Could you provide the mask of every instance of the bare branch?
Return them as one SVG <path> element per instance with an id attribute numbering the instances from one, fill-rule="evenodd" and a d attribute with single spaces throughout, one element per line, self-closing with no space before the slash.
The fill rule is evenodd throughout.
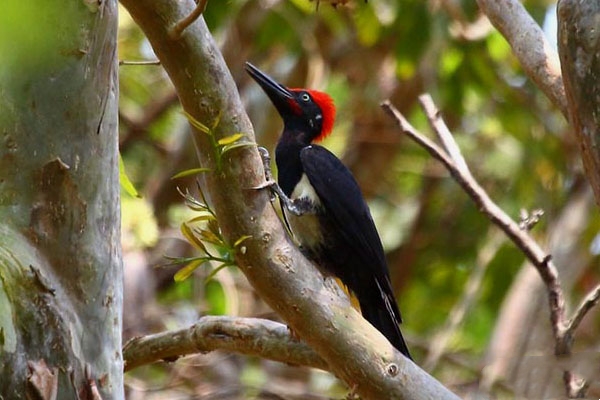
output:
<path id="1" fill-rule="evenodd" d="M 124 60 L 120 60 L 119 62 L 119 66 L 155 66 L 160 65 L 160 61 L 158 60 L 146 60 L 136 61 Z"/>
<path id="2" fill-rule="evenodd" d="M 600 302 L 600 285 L 598 285 L 591 291 L 590 291 L 582 301 L 573 314 L 573 317 L 569 321 L 566 327 L 565 332 L 565 336 L 572 338 L 574 332 L 580 324 L 583 319 L 587 313 L 589 311 Z"/>
<path id="3" fill-rule="evenodd" d="M 440 140 L 446 152 L 450 157 L 453 162 L 463 175 L 473 177 L 460 150 L 450 131 L 442 119 L 440 111 L 438 110 L 429 94 L 421 94 L 418 98 L 421 105 L 424 110 L 430 124 Z"/>
<path id="4" fill-rule="evenodd" d="M 566 390 L 566 394 L 569 399 L 578 398 L 586 398 L 586 395 L 589 388 L 589 384 L 583 379 L 577 376 L 573 373 L 569 371 L 565 371 L 563 375 L 563 380 L 565 384 Z"/>
<path id="5" fill-rule="evenodd" d="M 498 30 L 510 44 L 513 52 L 520 62 L 526 74 L 545 94 L 562 113 L 566 117 L 568 117 L 567 101 L 561 75 L 560 64 L 558 55 L 547 41 L 542 30 L 529 14 L 519 0 L 477 0 L 478 5 Z"/>
<path id="6" fill-rule="evenodd" d="M 162 360 L 172 360 L 188 354 L 203 353 L 218 350 L 222 350 L 269 359 L 290 364 L 306 366 L 327 370 L 328 366 L 317 354 L 304 343 L 293 338 L 289 333 L 289 329 L 283 324 L 268 320 L 252 318 L 240 318 L 217 316 L 205 316 L 192 326 L 175 331 L 168 331 L 142 337 L 133 338 L 125 346 L 123 352 L 126 372 L 139 366 Z"/>
<path id="7" fill-rule="evenodd" d="M 509 237 L 526 256 L 538 271 L 547 288 L 550 306 L 550 314 L 554 335 L 557 341 L 556 354 L 563 354 L 566 349 L 560 345 L 564 330 L 564 298 L 558 278 L 558 273 L 550 255 L 543 251 L 527 231 L 521 230 L 518 223 L 513 220 L 498 206 L 493 202 L 489 196 L 473 177 L 470 173 L 466 173 L 456 165 L 452 159 L 436 145 L 414 128 L 393 105 L 386 101 L 381 105 L 384 109 L 398 124 L 404 132 L 424 147 L 430 154 L 443 163 L 454 178 L 477 205 L 480 210 Z M 444 130 L 438 130 L 440 124 L 445 125 L 435 108 L 426 107 L 425 111 L 430 119 L 437 121 L 432 127 L 439 136 L 445 135 Z M 445 139 L 454 141 L 451 135 Z M 456 144 L 449 145 L 458 148 Z"/>

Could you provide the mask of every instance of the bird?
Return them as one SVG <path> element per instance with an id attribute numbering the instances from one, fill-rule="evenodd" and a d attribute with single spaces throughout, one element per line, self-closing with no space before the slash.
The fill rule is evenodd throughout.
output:
<path id="1" fill-rule="evenodd" d="M 269 98 L 283 120 L 284 127 L 275 149 L 275 159 L 278 171 L 277 182 L 271 180 L 271 185 L 281 201 L 284 219 L 290 231 L 299 243 L 301 251 L 327 276 L 338 278 L 358 301 L 363 317 L 384 335 L 393 346 L 405 356 L 412 360 L 410 353 L 399 326 L 402 321 L 398 305 L 393 292 L 383 246 L 370 212 L 358 184 L 349 169 L 329 150 L 318 144 L 331 133 L 334 124 L 336 109 L 332 98 L 327 94 L 316 90 L 285 87 L 247 61 L 244 69 L 258 84 Z"/>

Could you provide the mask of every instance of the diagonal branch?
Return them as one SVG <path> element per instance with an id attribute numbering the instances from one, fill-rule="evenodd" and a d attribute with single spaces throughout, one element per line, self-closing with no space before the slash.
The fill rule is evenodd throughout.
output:
<path id="1" fill-rule="evenodd" d="M 557 354 L 563 354 L 565 350 L 561 344 L 564 333 L 564 317 L 565 311 L 564 298 L 558 277 L 558 273 L 550 255 L 544 252 L 527 231 L 521 230 L 518 223 L 513 220 L 498 206 L 492 200 L 471 174 L 462 169 L 451 159 L 449 155 L 414 128 L 389 102 L 383 102 L 382 106 L 389 115 L 396 120 L 402 131 L 419 143 L 433 156 L 444 164 L 453 177 L 478 206 L 481 211 L 509 237 L 526 256 L 538 271 L 547 288 L 549 298 L 551 319 L 554 335 L 557 340 Z M 421 101 L 428 118 L 437 122 L 432 126 L 438 135 L 444 135 L 444 131 L 436 128 L 444 122 L 439 116 L 439 112 L 428 95 L 423 95 Z M 451 135 L 445 139 L 454 141 Z"/>
<path id="2" fill-rule="evenodd" d="M 600 299 L 600 285 L 597 285 L 593 290 L 589 292 L 575 311 L 572 318 L 568 322 L 564 334 L 567 339 L 565 340 L 572 340 L 574 332 L 578 327 L 587 313 L 595 306 L 599 303 Z"/>
<path id="3" fill-rule="evenodd" d="M 186 355 L 221 350 L 259 357 L 289 364 L 305 366 L 327 370 L 326 362 L 304 343 L 293 338 L 285 325 L 273 321 L 254 318 L 242 318 L 215 316 L 205 316 L 196 323 L 187 328 L 174 331 L 168 331 L 142 337 L 133 338 L 124 346 L 123 353 L 125 371 L 147 364 L 162 360 L 172 360 Z"/>

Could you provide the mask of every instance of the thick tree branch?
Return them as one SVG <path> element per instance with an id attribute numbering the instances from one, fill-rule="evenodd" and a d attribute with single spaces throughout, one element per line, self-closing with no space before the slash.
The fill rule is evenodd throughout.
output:
<path id="1" fill-rule="evenodd" d="M 598 22 L 600 18 L 600 1 L 591 1 L 560 0 L 558 4 L 558 29 L 559 51 L 568 107 L 568 118 L 574 129 L 581 153 L 586 175 L 593 189 L 597 205 L 600 205 L 600 71 L 600 41 L 598 37 Z"/>
<path id="2" fill-rule="evenodd" d="M 231 244 L 244 235 L 251 237 L 243 243 L 245 251 L 236 254 L 240 268 L 260 295 L 329 366 L 331 370 L 365 399 L 409 399 L 426 398 L 447 399 L 456 397 L 438 382 L 396 351 L 385 338 L 353 309 L 339 287 L 324 278 L 303 256 L 288 237 L 270 203 L 268 191 L 250 190 L 264 181 L 264 173 L 256 147 L 251 146 L 230 151 L 217 163 L 217 156 L 207 135 L 198 131 L 195 136 L 202 166 L 212 169 L 213 173 L 206 174 L 206 186 L 224 234 Z M 217 139 L 243 131 L 247 142 L 254 143 L 252 129 L 241 103 L 235 85 L 218 49 L 202 17 L 186 28 L 180 39 L 174 40 L 169 34 L 169 27 L 190 13 L 195 6 L 191 0 L 174 2 L 170 0 L 122 0 L 123 4 L 146 34 L 163 66 L 173 82 L 186 112 L 209 127 L 219 120 L 213 132 Z"/>
<path id="3" fill-rule="evenodd" d="M 568 107 L 561 75 L 560 64 L 558 56 L 546 39 L 542 30 L 529 14 L 518 0 L 476 0 L 479 6 L 493 24 L 509 43 L 515 55 L 521 64 L 525 73 L 545 94 L 566 118 L 568 115 Z"/>
<path id="4" fill-rule="evenodd" d="M 174 331 L 168 331 L 142 337 L 133 338 L 125 345 L 124 350 L 125 372 L 140 366 L 162 360 L 170 360 L 189 354 L 202 353 L 218 350 L 222 350 L 264 358 L 289 364 L 299 365 L 328 370 L 327 364 L 309 347 L 291 336 L 287 327 L 283 324 L 268 320 L 252 318 L 241 318 L 214 316 L 205 316 L 196 323 L 187 328 Z"/>

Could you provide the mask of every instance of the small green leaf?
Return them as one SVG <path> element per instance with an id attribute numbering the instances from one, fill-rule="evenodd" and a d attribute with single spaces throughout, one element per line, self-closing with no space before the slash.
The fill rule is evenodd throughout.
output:
<path id="1" fill-rule="evenodd" d="M 192 168 L 194 169 L 190 169 L 182 171 L 171 177 L 171 181 L 172 180 L 202 173 L 211 171 L 211 169 L 207 168 Z"/>
<path id="2" fill-rule="evenodd" d="M 133 184 L 127 175 L 125 169 L 124 163 L 120 153 L 118 159 L 119 167 L 119 174 L 120 184 L 123 189 L 132 197 L 141 198 L 141 197 L 135 188 Z"/>
<path id="3" fill-rule="evenodd" d="M 185 111 L 181 111 L 188 120 L 192 126 L 193 126 L 200 131 L 206 134 L 211 135 L 212 133 L 210 129 L 205 125 L 199 121 L 197 120 L 190 114 Z"/>
<path id="4" fill-rule="evenodd" d="M 244 235 L 235 241 L 235 242 L 233 246 L 235 248 L 242 244 L 245 240 L 252 238 L 252 236 L 250 235 Z"/>
<path id="5" fill-rule="evenodd" d="M 256 143 L 244 142 L 238 142 L 240 143 L 236 143 L 224 146 L 221 149 L 221 155 L 222 155 L 231 150 L 238 148 L 244 147 L 257 146 L 257 144 Z"/>
<path id="6" fill-rule="evenodd" d="M 199 259 L 191 262 L 176 272 L 174 276 L 174 281 L 177 282 L 181 282 L 188 278 L 198 266 L 200 266 L 204 261 L 203 259 Z"/>
<path id="7" fill-rule="evenodd" d="M 204 251 L 202 252 L 207 253 L 205 245 L 202 242 L 194 233 L 194 232 L 185 221 L 183 224 L 182 222 L 180 229 L 185 238 L 187 239 L 190 244 L 199 250 Z"/>
<path id="8" fill-rule="evenodd" d="M 191 219 L 186 222 L 188 224 L 204 221 L 216 220 L 215 219 L 215 217 L 211 214 L 202 214 L 204 215 L 200 215 Z"/>
<path id="9" fill-rule="evenodd" d="M 236 142 L 240 139 L 246 135 L 243 133 L 237 133 L 235 134 L 221 138 L 222 139 L 218 140 L 218 144 L 224 146 L 224 145 L 228 145 Z"/>
<path id="10" fill-rule="evenodd" d="M 209 230 L 203 229 L 200 230 L 200 234 L 202 237 L 202 239 L 210 243 L 212 243 L 218 245 L 222 245 L 223 243 L 221 239 L 215 234 Z"/>
<path id="11" fill-rule="evenodd" d="M 220 122 L 220 121 L 222 114 L 221 110 L 219 110 L 219 111 L 212 126 L 212 130 L 215 130 L 218 125 Z"/>

